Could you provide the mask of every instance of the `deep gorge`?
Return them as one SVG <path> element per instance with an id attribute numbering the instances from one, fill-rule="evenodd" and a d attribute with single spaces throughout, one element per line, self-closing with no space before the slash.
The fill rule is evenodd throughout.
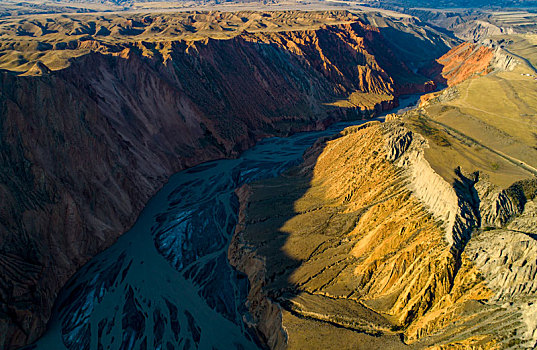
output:
<path id="1" fill-rule="evenodd" d="M 69 67 L 37 76 L 19 76 L 3 71 L 0 77 L 1 140 L 1 184 L 0 233 L 4 242 L 1 249 L 2 271 L 7 278 L 2 285 L 2 346 L 12 349 L 34 341 L 44 332 L 57 292 L 78 268 L 113 242 L 132 225 L 145 204 L 173 173 L 213 159 L 233 158 L 262 138 L 275 135 L 288 135 L 298 131 L 321 129 L 336 121 L 368 117 L 381 110 L 393 107 L 401 93 L 428 91 L 435 88 L 426 78 L 414 74 L 396 55 L 390 45 L 374 27 L 358 23 L 346 25 L 328 26 L 318 30 L 238 36 L 232 39 L 164 43 L 169 56 L 165 59 L 142 56 L 137 44 L 122 44 L 121 50 L 104 53 L 95 52 L 73 59 Z M 356 92 L 380 96 L 382 100 L 341 107 L 332 102 L 346 99 Z"/>

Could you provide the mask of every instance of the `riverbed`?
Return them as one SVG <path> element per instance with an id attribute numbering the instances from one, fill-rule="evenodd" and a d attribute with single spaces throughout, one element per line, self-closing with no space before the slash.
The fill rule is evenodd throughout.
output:
<path id="1" fill-rule="evenodd" d="M 168 182 L 147 204 L 133 227 L 119 238 L 115 244 L 95 257 L 73 276 L 60 293 L 55 305 L 48 331 L 32 348 L 43 349 L 164 349 L 259 349 L 260 344 L 252 329 L 247 327 L 248 312 L 245 304 L 248 287 L 246 278 L 231 267 L 227 259 L 227 250 L 237 222 L 238 202 L 234 192 L 240 186 L 260 179 L 278 176 L 285 170 L 301 161 L 303 153 L 320 137 L 335 134 L 348 126 L 360 124 L 367 121 L 335 124 L 324 131 L 298 133 L 290 137 L 265 139 L 236 159 L 215 161 L 202 164 L 173 175 Z M 408 95 L 400 98 L 400 106 L 388 113 L 397 112 L 415 104 L 420 95 Z"/>

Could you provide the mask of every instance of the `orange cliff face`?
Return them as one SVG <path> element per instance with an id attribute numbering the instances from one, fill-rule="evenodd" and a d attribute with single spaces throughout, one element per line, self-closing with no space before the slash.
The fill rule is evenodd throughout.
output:
<path id="1" fill-rule="evenodd" d="M 263 137 L 319 128 L 335 120 L 368 116 L 377 105 L 370 105 L 368 111 L 330 106 L 330 102 L 346 97 L 356 91 L 396 96 L 404 89 L 424 90 L 427 85 L 403 80 L 396 72 L 409 70 L 394 54 L 376 29 L 358 23 L 328 26 L 315 30 L 245 34 L 226 40 L 103 43 L 84 40 L 73 44 L 73 51 L 80 45 L 90 52 L 72 59 L 69 67 L 50 72 L 45 65 L 38 66 L 39 76 L 20 76 L 4 71 L 0 73 L 0 237 L 0 272 L 5 279 L 0 286 L 0 330 L 0 348 L 10 349 L 32 342 L 44 331 L 55 298 L 60 288 L 79 267 L 111 244 L 132 225 L 146 202 L 173 173 L 208 160 L 235 156 Z"/>
<path id="2" fill-rule="evenodd" d="M 466 42 L 454 48 L 438 59 L 436 61 L 434 65 L 425 71 L 425 74 L 432 77 L 437 84 L 444 84 L 451 87 L 475 76 L 486 75 L 492 71 L 491 65 L 495 54 L 492 48 L 478 44 Z M 420 106 L 422 106 L 432 99 L 438 96 L 441 92 L 436 92 L 424 95 L 420 99 Z"/>
<path id="3" fill-rule="evenodd" d="M 476 75 L 483 75 L 490 72 L 490 65 L 494 56 L 494 50 L 488 47 L 468 42 L 466 42 L 450 50 L 450 51 L 435 61 L 438 63 L 432 68 L 431 72 L 437 82 L 444 83 L 450 86 L 456 85 L 469 78 Z"/>

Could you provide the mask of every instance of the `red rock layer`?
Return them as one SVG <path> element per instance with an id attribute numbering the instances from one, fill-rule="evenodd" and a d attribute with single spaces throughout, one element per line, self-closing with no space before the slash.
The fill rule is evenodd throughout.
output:
<path id="1" fill-rule="evenodd" d="M 451 50 L 440 58 L 436 60 L 437 63 L 433 69 L 429 72 L 431 76 L 436 76 L 436 81 L 442 83 L 447 83 L 448 86 L 456 85 L 469 78 L 476 75 L 483 75 L 490 72 L 490 64 L 494 56 L 494 52 L 491 48 L 469 42 L 465 42 Z"/>
<path id="2" fill-rule="evenodd" d="M 394 76 L 393 72 L 409 69 L 394 54 L 375 28 L 356 23 L 351 25 L 328 27 L 313 31 L 258 34 L 247 34 L 228 40 L 209 40 L 202 42 L 133 43 L 94 52 L 74 60 L 69 68 L 40 76 L 18 77 L 5 72 L 0 75 L 0 276 L 0 348 L 11 349 L 32 342 L 42 334 L 58 291 L 74 272 L 93 256 L 112 244 L 118 236 L 131 226 L 145 203 L 174 172 L 208 160 L 235 156 L 262 137 L 324 127 L 329 122 L 350 116 L 358 118 L 360 111 L 331 107 L 326 104 L 356 91 L 397 94 L 404 89 L 423 90 L 424 84 L 410 84 Z"/>

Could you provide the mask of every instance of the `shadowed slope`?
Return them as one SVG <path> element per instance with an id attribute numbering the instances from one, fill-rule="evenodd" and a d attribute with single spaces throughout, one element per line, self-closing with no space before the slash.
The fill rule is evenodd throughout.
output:
<path id="1" fill-rule="evenodd" d="M 56 303 L 53 317 L 45 336 L 36 343 L 38 349 L 146 348 L 187 349 L 252 349 L 264 346 L 259 340 L 254 329 L 250 329 L 244 321 L 248 316 L 244 303 L 246 288 L 245 278 L 229 267 L 226 257 L 227 247 L 237 220 L 237 201 L 233 191 L 236 187 L 260 178 L 273 177 L 297 162 L 304 150 L 320 136 L 334 131 L 301 133 L 285 139 L 274 138 L 264 141 L 235 160 L 221 160 L 203 164 L 176 174 L 170 180 L 147 205 L 134 226 L 111 247 L 91 260 L 64 287 Z"/>

